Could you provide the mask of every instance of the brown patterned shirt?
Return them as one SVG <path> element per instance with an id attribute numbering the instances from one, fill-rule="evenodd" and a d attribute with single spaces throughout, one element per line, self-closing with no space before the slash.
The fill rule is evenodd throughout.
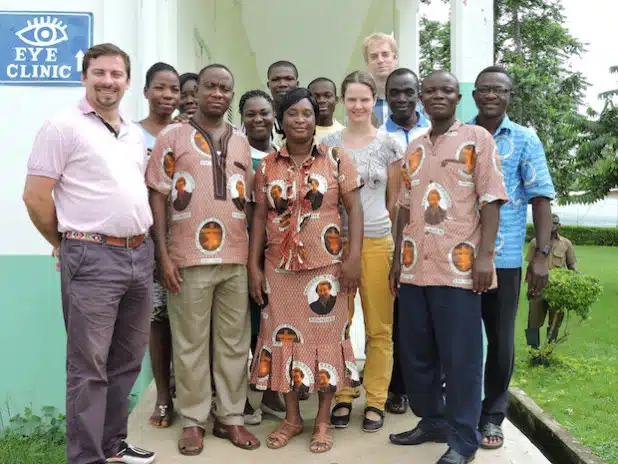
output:
<path id="1" fill-rule="evenodd" d="M 248 200 L 247 192 L 253 192 L 253 175 L 250 146 L 245 136 L 228 125 L 226 132 L 221 141 L 223 152 L 215 153 L 209 136 L 191 122 L 171 125 L 164 129 L 157 138 L 147 169 L 146 180 L 149 187 L 169 197 L 171 209 L 171 239 L 169 248 L 170 256 L 176 265 L 182 268 L 200 265 L 225 264 L 246 264 L 248 257 L 248 237 L 245 204 Z"/>
<path id="2" fill-rule="evenodd" d="M 440 136 L 432 144 L 429 133 L 412 141 L 405 154 L 402 175 L 404 182 L 397 205 L 410 210 L 410 221 L 404 230 L 401 255 L 402 271 L 400 279 L 401 283 L 423 286 L 446 286 L 472 289 L 472 267 L 481 236 L 480 210 L 485 204 L 497 201 L 502 203 L 508 200 L 495 143 L 490 133 L 483 128 L 473 125 L 464 125 L 457 121 L 446 133 Z"/>
<path id="3" fill-rule="evenodd" d="M 285 145 L 280 151 L 263 158 L 256 172 L 255 183 L 255 204 L 268 204 L 266 259 L 277 267 L 291 271 L 314 269 L 340 262 L 343 249 L 341 237 L 342 219 L 338 207 L 341 196 L 362 186 L 362 181 L 351 158 L 341 150 L 323 145 L 315 145 L 310 155 L 299 168 L 291 158 Z"/>

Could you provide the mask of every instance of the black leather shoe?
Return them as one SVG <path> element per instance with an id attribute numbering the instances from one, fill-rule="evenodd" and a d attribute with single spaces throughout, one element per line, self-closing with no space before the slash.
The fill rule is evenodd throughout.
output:
<path id="1" fill-rule="evenodd" d="M 332 425 L 336 428 L 346 428 L 349 424 L 351 411 L 352 411 L 352 403 L 347 403 L 341 402 L 343 403 L 338 403 L 334 406 L 332 410 L 330 419 Z M 340 409 L 347 409 L 348 413 L 342 416 L 337 416 L 333 413 Z"/>
<path id="2" fill-rule="evenodd" d="M 411 430 L 397 434 L 390 434 L 389 439 L 393 444 L 400 445 L 418 445 L 426 442 L 447 443 L 447 437 L 446 433 L 438 431 L 424 431 L 418 426 Z"/>
<path id="3" fill-rule="evenodd" d="M 475 459 L 474 455 L 470 457 L 465 457 L 460 454 L 450 447 L 445 454 L 440 458 L 437 464 L 465 464 L 471 462 Z"/>
<path id="4" fill-rule="evenodd" d="M 372 406 L 367 406 L 364 411 L 365 417 L 364 416 L 362 427 L 363 431 L 371 433 L 376 432 L 382 428 L 384 424 L 384 412 Z M 367 419 L 366 414 L 370 411 L 374 412 L 380 415 L 380 420 L 373 420 Z"/>

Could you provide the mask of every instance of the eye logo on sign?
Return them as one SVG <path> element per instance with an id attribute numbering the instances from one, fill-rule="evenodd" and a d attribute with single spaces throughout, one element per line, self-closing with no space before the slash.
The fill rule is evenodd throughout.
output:
<path id="1" fill-rule="evenodd" d="M 68 26 L 62 24 L 61 19 L 48 17 L 34 18 L 33 22 L 27 20 L 27 26 L 15 33 L 22 41 L 30 45 L 38 47 L 46 47 L 58 44 L 69 39 L 66 31 Z M 28 33 L 32 38 L 27 37 Z"/>
<path id="2" fill-rule="evenodd" d="M 4 44 L 0 51 L 0 85 L 64 85 L 81 86 L 82 66 L 85 53 L 93 45 L 93 13 L 80 12 L 41 11 L 37 12 L 21 11 L 0 11 L 0 43 Z"/>

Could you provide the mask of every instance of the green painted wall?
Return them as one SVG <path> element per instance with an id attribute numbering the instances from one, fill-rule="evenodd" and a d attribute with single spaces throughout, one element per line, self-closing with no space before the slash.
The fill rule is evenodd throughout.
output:
<path id="1" fill-rule="evenodd" d="M 55 269 L 55 259 L 47 256 L 0 256 L 0 354 L 0 427 L 7 424 L 10 417 L 29 407 L 37 414 L 43 406 L 54 406 L 60 413 L 65 411 L 65 357 L 66 335 L 62 313 L 60 290 L 60 275 Z M 152 378 L 146 356 L 143 370 L 134 389 L 134 394 L 138 395 L 144 390 Z"/>
<path id="2" fill-rule="evenodd" d="M 457 118 L 463 122 L 467 122 L 471 119 L 477 115 L 477 109 L 474 101 L 472 96 L 472 92 L 474 88 L 474 83 L 460 83 L 460 91 L 462 98 L 458 106 L 457 111 Z"/>

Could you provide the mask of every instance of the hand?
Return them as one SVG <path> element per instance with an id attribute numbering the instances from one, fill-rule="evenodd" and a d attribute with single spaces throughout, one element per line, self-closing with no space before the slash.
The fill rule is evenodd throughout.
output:
<path id="1" fill-rule="evenodd" d="M 544 255 L 540 253 L 536 253 L 527 269 L 525 281 L 528 285 L 528 293 L 532 296 L 538 296 L 547 284 L 549 271 L 548 268 L 548 258 Z"/>
<path id="2" fill-rule="evenodd" d="M 398 259 L 393 259 L 393 263 L 389 275 L 389 281 L 391 294 L 395 297 L 397 296 L 399 289 L 401 270 L 401 264 Z"/>
<path id="3" fill-rule="evenodd" d="M 176 295 L 180 292 L 181 288 L 180 284 L 183 282 L 181 275 L 178 268 L 169 257 L 160 260 L 160 277 L 161 277 L 160 281 L 161 285 L 173 294 Z"/>
<path id="4" fill-rule="evenodd" d="M 494 273 L 493 258 L 491 253 L 484 253 L 480 252 L 474 261 L 472 270 L 473 288 L 473 293 L 481 294 L 488 290 L 492 283 Z"/>
<path id="5" fill-rule="evenodd" d="M 341 272 L 339 280 L 341 289 L 344 293 L 355 295 L 359 285 L 361 270 L 361 265 L 360 258 L 348 258 L 341 266 Z"/>
<path id="6" fill-rule="evenodd" d="M 56 271 L 59 272 L 61 271 L 60 256 L 60 246 L 54 246 L 51 255 L 57 259 L 56 266 Z"/>
<path id="7" fill-rule="evenodd" d="M 263 294 L 266 294 L 267 292 L 266 280 L 263 271 L 258 267 L 249 266 L 249 291 L 251 296 L 260 306 L 264 306 L 264 301 Z"/>

